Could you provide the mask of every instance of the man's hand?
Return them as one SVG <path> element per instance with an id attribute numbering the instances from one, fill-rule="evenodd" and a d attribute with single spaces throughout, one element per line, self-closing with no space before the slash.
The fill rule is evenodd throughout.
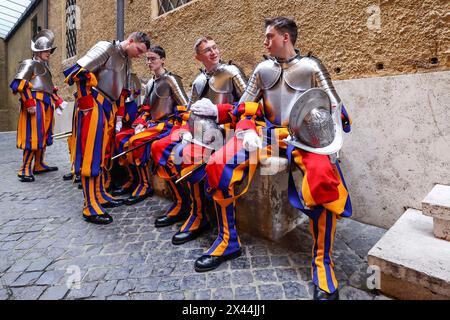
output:
<path id="1" fill-rule="evenodd" d="M 144 131 L 145 127 L 144 125 L 140 124 L 138 124 L 135 128 L 135 134 L 139 134 L 140 132 Z"/>
<path id="2" fill-rule="evenodd" d="M 191 110 L 194 114 L 204 116 L 212 116 L 217 117 L 218 113 L 218 109 L 216 105 L 211 102 L 212 101 L 206 98 L 202 98 L 202 99 L 196 102 L 191 106 Z"/>
<path id="3" fill-rule="evenodd" d="M 191 133 L 192 132 L 186 131 L 181 131 L 179 135 L 182 140 L 190 142 L 191 141 L 193 137 Z"/>
<path id="4" fill-rule="evenodd" d="M 121 116 L 117 116 L 116 120 L 116 124 L 115 129 L 116 133 L 120 132 L 122 128 L 123 124 L 122 122 L 122 118 Z"/>
<path id="5" fill-rule="evenodd" d="M 240 132 L 237 134 L 237 138 L 243 140 L 243 145 L 246 151 L 252 152 L 258 149 L 258 148 L 261 149 L 262 147 L 262 142 L 260 138 L 257 133 L 253 130 L 247 130 Z"/>
<path id="6" fill-rule="evenodd" d="M 36 107 L 31 107 L 27 109 L 27 112 L 30 114 L 35 114 L 36 112 Z"/>
<path id="7" fill-rule="evenodd" d="M 65 101 L 64 101 L 56 108 L 56 112 L 58 115 L 62 115 L 63 111 L 68 105 L 69 104 Z"/>

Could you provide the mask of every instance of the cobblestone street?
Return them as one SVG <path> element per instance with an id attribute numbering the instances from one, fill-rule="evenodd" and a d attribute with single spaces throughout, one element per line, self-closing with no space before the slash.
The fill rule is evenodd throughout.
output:
<path id="1" fill-rule="evenodd" d="M 35 183 L 20 183 L 16 175 L 21 163 L 22 151 L 15 148 L 15 133 L 0 133 L 0 166 L 2 173 L 0 188 L 0 299 L 113 299 L 178 300 L 187 299 L 212 300 L 235 299 L 312 299 L 312 283 L 310 279 L 311 240 L 307 225 L 300 226 L 276 244 L 241 234 L 244 253 L 240 258 L 224 263 L 219 269 L 203 274 L 194 272 L 194 261 L 215 239 L 215 230 L 183 246 L 173 246 L 170 239 L 180 225 L 159 229 L 154 228 L 154 219 L 163 213 L 169 204 L 167 200 L 155 196 L 135 206 L 123 206 L 109 211 L 115 220 L 112 224 L 105 226 L 92 225 L 82 220 L 81 213 L 83 202 L 82 192 L 71 182 L 63 181 L 62 176 L 70 170 L 66 141 L 56 141 L 54 145 L 48 148 L 46 163 L 59 166 L 59 171 L 36 176 Z M 368 251 L 384 234 L 385 230 L 346 219 L 338 222 L 334 254 L 341 299 L 360 300 L 387 299 L 369 292 L 365 284 L 368 278 L 366 256 Z M 69 289 L 67 283 L 76 278 L 78 267 L 81 274 L 80 287 Z"/>

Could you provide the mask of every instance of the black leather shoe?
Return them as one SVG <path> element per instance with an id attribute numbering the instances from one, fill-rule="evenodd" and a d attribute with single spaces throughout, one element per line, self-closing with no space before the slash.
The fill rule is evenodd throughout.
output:
<path id="1" fill-rule="evenodd" d="M 19 176 L 21 182 L 34 182 L 35 180 L 34 176 L 30 176 L 22 175 L 23 176 Z"/>
<path id="2" fill-rule="evenodd" d="M 48 167 L 47 169 L 36 171 L 33 170 L 33 174 L 37 174 L 36 175 L 48 172 L 58 171 L 58 167 Z"/>
<path id="3" fill-rule="evenodd" d="M 63 175 L 63 179 L 64 181 L 68 181 L 73 179 L 73 175 L 72 173 L 68 173 L 68 174 Z"/>
<path id="4" fill-rule="evenodd" d="M 336 291 L 330 294 L 316 286 L 315 285 L 313 300 L 339 300 L 339 292 L 337 288 Z"/>
<path id="5" fill-rule="evenodd" d="M 206 231 L 209 230 L 210 226 L 209 224 L 205 224 L 205 225 L 196 230 L 192 231 L 182 232 L 177 232 L 172 238 L 172 244 L 175 245 L 180 245 L 186 243 L 195 239 Z"/>
<path id="6" fill-rule="evenodd" d="M 94 216 L 87 216 L 83 215 L 83 217 L 85 220 L 86 221 L 95 224 L 100 224 L 105 225 L 113 222 L 113 218 L 107 213 L 103 213 L 105 214 Z"/>
<path id="7" fill-rule="evenodd" d="M 132 192 L 131 188 L 127 188 L 119 187 L 120 188 L 116 188 L 111 191 L 111 195 L 115 196 L 119 196 L 130 193 L 131 192 Z"/>
<path id="8" fill-rule="evenodd" d="M 127 199 L 125 199 L 125 204 L 128 205 L 133 205 L 143 201 L 144 200 L 149 197 L 152 197 L 153 195 L 153 191 L 150 192 L 142 196 L 132 196 Z"/>
<path id="9" fill-rule="evenodd" d="M 155 220 L 155 227 L 158 228 L 169 226 L 170 226 L 178 222 L 186 220 L 188 216 L 189 215 L 185 213 L 181 213 L 175 216 L 169 216 L 165 215 L 160 217 Z M 186 212 L 189 213 L 189 211 Z"/>
<path id="10" fill-rule="evenodd" d="M 105 203 L 100 205 L 104 208 L 112 208 L 119 207 L 123 205 L 125 201 L 122 199 L 117 199 Z"/>
<path id="11" fill-rule="evenodd" d="M 81 176 L 80 175 L 76 175 L 74 181 L 74 183 L 81 183 Z"/>
<path id="12" fill-rule="evenodd" d="M 82 190 L 83 188 L 81 183 L 78 184 L 78 189 Z"/>
<path id="13" fill-rule="evenodd" d="M 215 269 L 220 266 L 220 264 L 228 260 L 234 259 L 239 257 L 242 253 L 242 252 L 241 248 L 240 250 L 234 253 L 224 256 L 212 256 L 206 255 L 202 256 L 195 261 L 195 271 L 198 272 L 206 272 Z"/>

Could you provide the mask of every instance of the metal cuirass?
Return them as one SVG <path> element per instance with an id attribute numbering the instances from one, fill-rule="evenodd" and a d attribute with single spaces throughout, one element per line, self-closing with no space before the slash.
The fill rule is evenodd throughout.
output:
<path id="1" fill-rule="evenodd" d="M 152 119 L 156 120 L 173 114 L 177 105 L 187 105 L 187 99 L 179 77 L 169 72 L 165 72 L 162 76 L 150 80 L 147 84 L 145 89 L 146 93 L 144 104 L 151 106 L 150 112 Z"/>
<path id="2" fill-rule="evenodd" d="M 217 69 L 209 73 L 202 71 L 194 81 L 192 89 L 191 100 L 191 104 L 203 98 L 208 98 L 215 104 L 219 104 L 232 103 L 238 101 L 245 90 L 246 84 L 245 77 L 239 69 L 235 65 L 220 64 Z"/>
<path id="3" fill-rule="evenodd" d="M 319 60 L 313 57 L 302 57 L 298 55 L 291 59 L 286 61 L 277 60 L 272 58 L 259 64 L 255 70 L 249 82 L 246 94 L 245 93 L 242 100 L 248 101 L 252 98 L 256 100 L 263 97 L 264 105 L 264 112 L 267 119 L 275 125 L 286 126 L 289 124 L 289 118 L 293 105 L 302 94 L 309 89 L 316 87 L 321 87 L 328 95 L 332 103 L 336 104 L 341 101 L 333 87 L 328 73 Z"/>
<path id="4" fill-rule="evenodd" d="M 23 79 L 29 81 L 33 86 L 32 91 L 41 92 L 45 92 L 51 94 L 53 94 L 54 85 L 52 81 L 52 76 L 50 71 L 46 63 L 31 59 L 28 59 L 23 61 L 20 65 L 17 73 L 14 79 Z"/>
<path id="5" fill-rule="evenodd" d="M 120 47 L 118 41 L 113 43 L 104 41 L 100 41 L 83 57 L 77 62 L 80 66 L 94 73 L 98 82 L 97 89 L 112 101 L 116 101 L 120 96 L 122 91 L 126 86 L 131 68 L 131 61 Z"/>

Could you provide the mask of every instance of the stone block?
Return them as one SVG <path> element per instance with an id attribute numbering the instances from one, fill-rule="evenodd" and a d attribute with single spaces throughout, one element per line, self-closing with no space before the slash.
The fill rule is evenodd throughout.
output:
<path id="1" fill-rule="evenodd" d="M 437 218 L 433 218 L 433 222 L 434 228 L 433 227 L 434 233 L 434 234 L 437 238 L 445 240 L 450 241 L 450 220 L 439 219 Z"/>
<path id="2" fill-rule="evenodd" d="M 305 221 L 307 217 L 292 206 L 291 205 L 288 198 L 288 184 L 287 159 L 274 157 L 269 160 L 261 163 L 254 176 L 253 180 L 247 193 L 237 201 L 237 226 L 238 230 L 244 232 L 273 241 L 276 241 Z M 302 176 L 300 171 L 294 172 L 294 178 L 297 184 L 301 182 Z"/>
<path id="3" fill-rule="evenodd" d="M 423 215 L 421 211 L 409 209 L 380 240 L 368 253 L 368 264 L 379 268 L 380 291 L 385 295 L 399 299 L 450 299 L 450 247 L 447 242 L 433 237 L 433 219 Z"/>
<path id="4" fill-rule="evenodd" d="M 450 220 L 450 186 L 440 185 L 436 185 L 432 190 L 422 202 L 422 210 L 423 214 L 441 220 Z"/>

